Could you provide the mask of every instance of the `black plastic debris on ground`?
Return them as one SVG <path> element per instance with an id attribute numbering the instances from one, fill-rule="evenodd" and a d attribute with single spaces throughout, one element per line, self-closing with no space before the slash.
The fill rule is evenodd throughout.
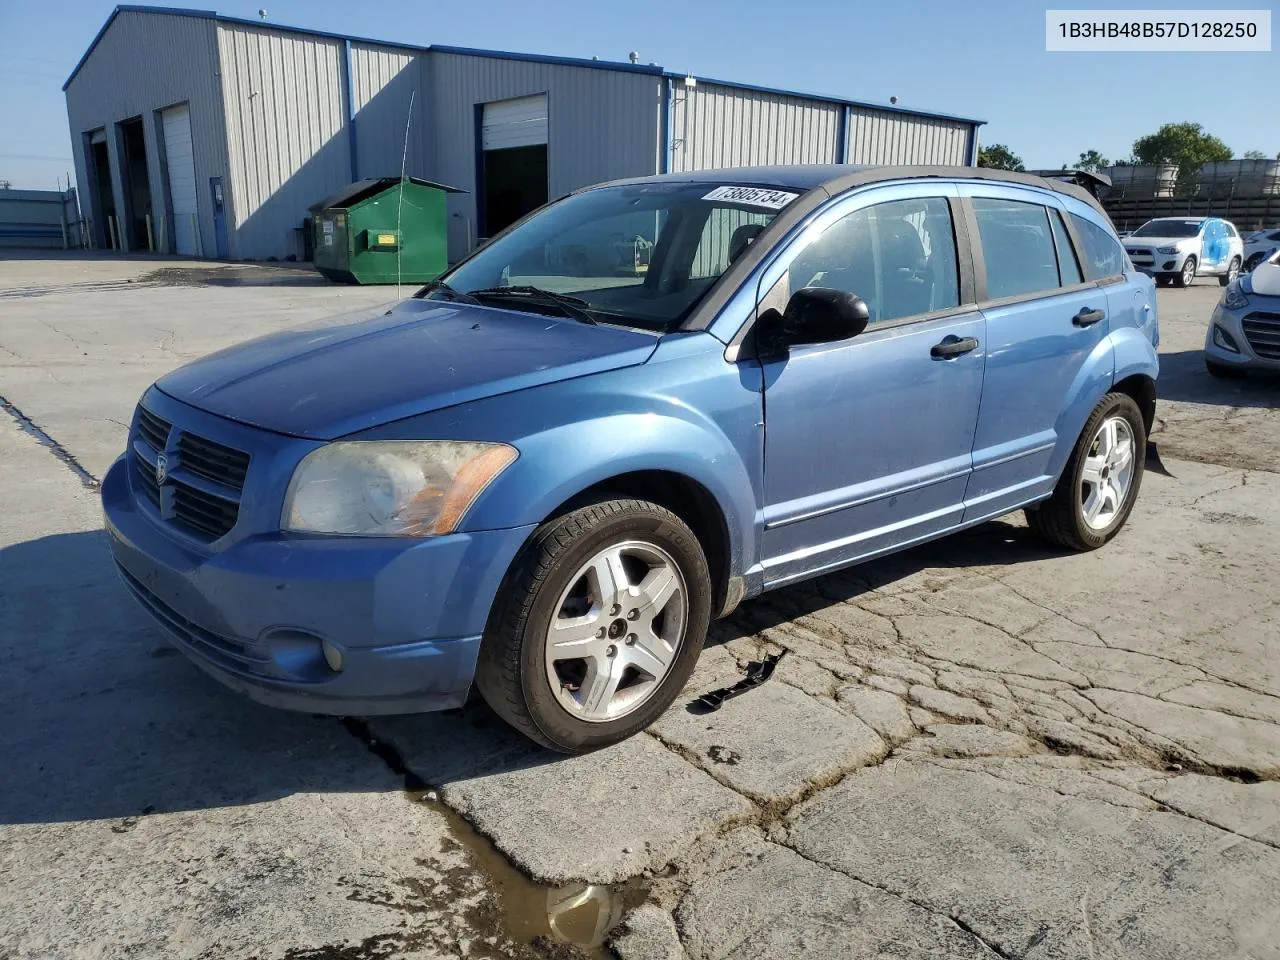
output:
<path id="1" fill-rule="evenodd" d="M 733 685 L 704 693 L 692 702 L 690 709 L 698 713 L 708 713 L 718 710 L 725 701 L 739 696 L 759 686 L 770 679 L 779 663 L 788 652 L 784 650 L 780 653 L 767 655 L 761 660 L 748 662 L 744 677 Z"/>

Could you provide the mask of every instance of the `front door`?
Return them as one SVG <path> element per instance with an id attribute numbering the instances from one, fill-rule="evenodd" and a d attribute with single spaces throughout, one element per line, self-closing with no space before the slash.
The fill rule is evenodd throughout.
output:
<path id="1" fill-rule="evenodd" d="M 1076 439 L 1062 435 L 1084 420 L 1072 406 L 1076 398 L 1102 395 L 1108 384 L 1079 384 L 1086 368 L 1110 373 L 1110 364 L 1088 363 L 1095 351 L 1109 349 L 1105 343 L 1111 309 L 1132 309 L 1131 299 L 1113 305 L 1105 289 L 1085 278 L 1055 201 L 1039 192 L 982 183 L 960 187 L 972 209 L 985 284 L 982 291 L 988 351 L 981 408 L 973 452 L 973 476 L 966 494 L 966 522 L 996 515 L 1052 492 L 1064 449 Z"/>
<path id="2" fill-rule="evenodd" d="M 871 320 L 864 333 L 844 342 L 798 346 L 763 361 L 765 424 L 765 501 L 762 561 L 766 585 L 775 585 L 873 555 L 937 533 L 961 522 L 986 355 L 984 320 L 962 291 L 949 186 L 934 184 L 882 188 L 856 196 L 828 211 L 795 242 L 766 277 L 771 302 L 780 294 L 771 281 L 781 266 L 782 297 L 803 286 L 831 287 L 858 294 L 868 305 Z"/>

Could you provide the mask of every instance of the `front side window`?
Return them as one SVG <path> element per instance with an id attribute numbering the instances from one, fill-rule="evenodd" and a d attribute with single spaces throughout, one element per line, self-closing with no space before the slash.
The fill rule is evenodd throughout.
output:
<path id="1" fill-rule="evenodd" d="M 987 282 L 987 298 L 994 299 L 1023 296 L 1055 290 L 1059 285 L 1059 269 L 1047 209 L 1040 204 L 989 198 L 973 198 L 972 204 L 977 223 L 985 263 Z"/>
<path id="2" fill-rule="evenodd" d="M 855 294 L 867 302 L 871 325 L 959 306 L 958 266 L 953 226 L 947 199 L 936 197 L 885 202 L 855 211 L 836 221 L 795 257 L 789 268 L 789 284 L 791 292 L 807 286 L 833 288 Z"/>
<path id="3" fill-rule="evenodd" d="M 1109 232 L 1085 218 L 1072 214 L 1071 218 L 1074 229 L 1081 242 L 1084 272 L 1086 280 L 1097 280 L 1122 275 L 1127 268 L 1127 259 L 1123 250 Z"/>
<path id="4" fill-rule="evenodd" d="M 417 295 L 437 299 L 471 298 L 485 305 L 560 315 L 656 331 L 671 330 L 690 313 L 730 265 L 787 204 L 800 195 L 800 190 L 744 187 L 728 188 L 718 183 L 650 182 L 604 187 L 576 194 L 549 206 L 490 243 Z"/>

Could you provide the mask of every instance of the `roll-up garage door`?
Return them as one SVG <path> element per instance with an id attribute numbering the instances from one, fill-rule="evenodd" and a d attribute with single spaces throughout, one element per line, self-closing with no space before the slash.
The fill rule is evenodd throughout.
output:
<path id="1" fill-rule="evenodd" d="M 541 94 L 485 104 L 483 110 L 483 148 L 486 151 L 548 144 L 547 99 L 545 94 Z"/>
<path id="2" fill-rule="evenodd" d="M 162 121 L 169 189 L 174 229 L 174 251 L 181 255 L 196 255 L 198 251 L 196 232 L 198 211 L 193 149 L 191 138 L 189 105 L 182 104 L 162 111 Z"/>

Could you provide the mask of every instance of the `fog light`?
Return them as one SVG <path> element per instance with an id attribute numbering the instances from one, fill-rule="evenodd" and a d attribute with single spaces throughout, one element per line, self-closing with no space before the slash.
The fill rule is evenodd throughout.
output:
<path id="1" fill-rule="evenodd" d="M 1224 329 L 1220 326 L 1215 324 L 1213 328 L 1213 343 L 1217 346 L 1228 351 L 1235 353 L 1239 353 L 1240 351 L 1232 336 Z"/>
<path id="2" fill-rule="evenodd" d="M 341 649 L 327 640 L 322 640 L 321 644 L 324 657 L 327 664 L 335 672 L 341 672 L 344 666 L 343 659 L 343 655 Z"/>

